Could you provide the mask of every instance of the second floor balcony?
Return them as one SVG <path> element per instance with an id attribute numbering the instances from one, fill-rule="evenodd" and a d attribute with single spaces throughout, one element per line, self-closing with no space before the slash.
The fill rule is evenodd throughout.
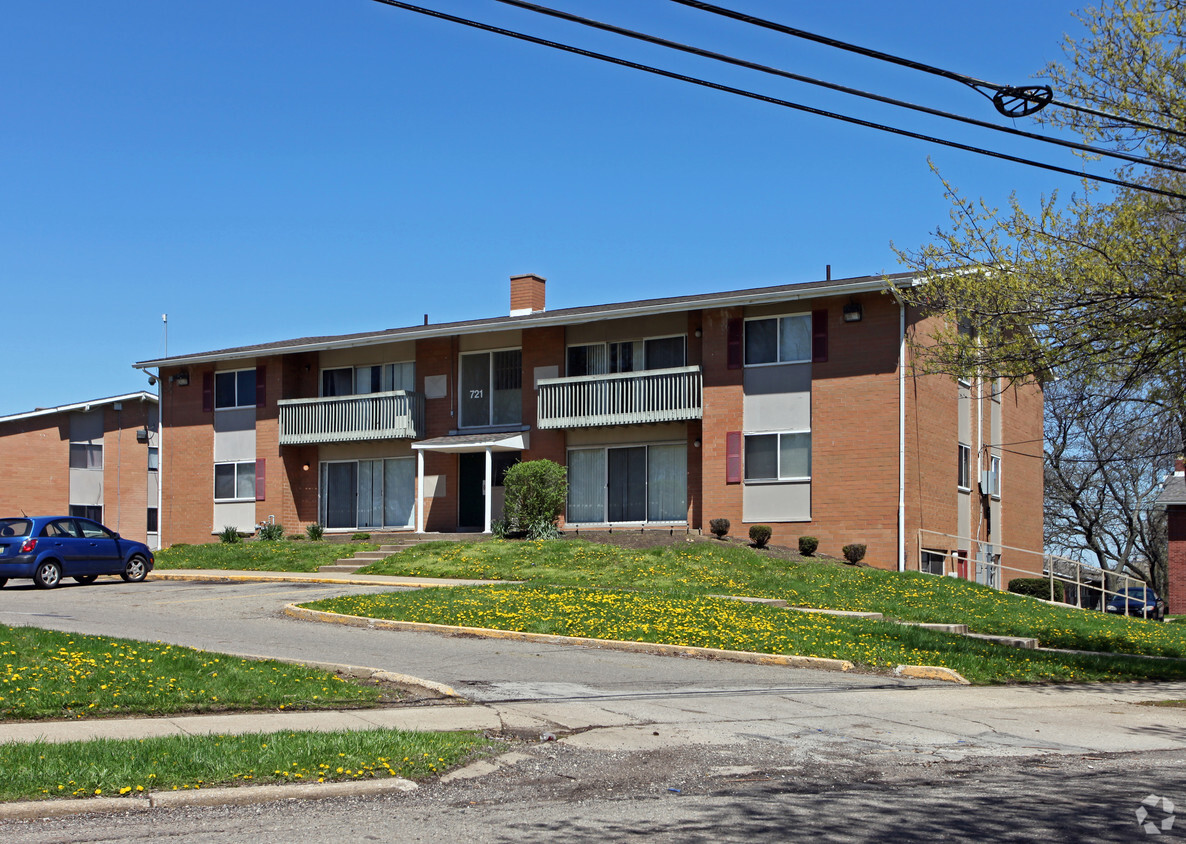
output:
<path id="1" fill-rule="evenodd" d="M 636 372 L 540 379 L 538 385 L 537 426 L 541 429 L 553 429 L 692 420 L 702 418 L 702 374 L 699 366 L 680 367 Z"/>
<path id="2" fill-rule="evenodd" d="M 415 392 L 391 391 L 351 396 L 287 400 L 279 400 L 279 441 L 281 445 L 295 445 L 394 439 L 418 439 L 424 435 L 424 395 Z"/>

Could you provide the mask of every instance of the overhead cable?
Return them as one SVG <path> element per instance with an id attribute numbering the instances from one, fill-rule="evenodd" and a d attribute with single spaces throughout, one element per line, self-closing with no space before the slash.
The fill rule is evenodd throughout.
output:
<path id="1" fill-rule="evenodd" d="M 1186 132 L 1108 113 L 1078 104 L 1054 99 L 1048 86 L 1013 86 L 997 84 L 902 57 L 860 46 L 698 0 L 671 0 L 675 3 L 799 38 L 956 81 L 968 86 L 992 100 L 998 111 L 1007 116 L 1027 116 L 1048 105 L 1075 111 L 1142 129 L 1186 137 Z M 1030 102 L 1035 106 L 1029 110 L 1019 109 L 1009 110 L 1009 102 L 1018 100 Z"/>
<path id="2" fill-rule="evenodd" d="M 1034 160 L 960 143 L 812 107 L 806 105 L 753 92 L 572 46 L 396 0 L 375 0 L 375 2 L 496 34 L 621 66 L 815 115 L 994 158 L 1115 186 L 1168 197 L 1186 200 L 1186 194 L 1105 176 L 1092 174 Z"/>
<path id="3" fill-rule="evenodd" d="M 993 123 L 845 86 L 685 44 L 521 0 L 495 0 L 497 2 L 652 44 L 775 76 L 939 117 L 990 130 L 1064 147 L 1093 155 L 1111 157 L 1150 167 L 1186 173 L 1186 166 L 1169 163 L 1123 152 L 1096 147 L 1074 141 L 1043 135 Z"/>

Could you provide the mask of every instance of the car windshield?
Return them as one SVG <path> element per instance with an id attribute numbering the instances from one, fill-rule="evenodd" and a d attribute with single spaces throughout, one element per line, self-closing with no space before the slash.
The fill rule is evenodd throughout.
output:
<path id="1" fill-rule="evenodd" d="M 8 518 L 4 519 L 0 519 L 0 537 L 24 537 L 28 536 L 32 528 L 32 520 L 25 518 Z"/>

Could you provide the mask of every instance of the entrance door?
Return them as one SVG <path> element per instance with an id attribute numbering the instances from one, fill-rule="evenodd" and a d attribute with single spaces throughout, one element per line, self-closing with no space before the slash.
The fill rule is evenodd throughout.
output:
<path id="1" fill-rule="evenodd" d="M 630 447 L 626 448 L 612 448 L 608 450 L 608 513 L 610 522 L 642 522 L 647 520 L 647 447 Z"/>
<path id="2" fill-rule="evenodd" d="M 458 527 L 462 529 L 485 529 L 485 463 L 486 457 L 484 452 L 458 454 L 459 468 L 459 486 Z"/>
<path id="3" fill-rule="evenodd" d="M 322 488 L 324 515 L 323 525 L 327 528 L 353 528 L 357 526 L 358 464 L 354 462 L 335 462 L 322 464 L 324 474 Z"/>

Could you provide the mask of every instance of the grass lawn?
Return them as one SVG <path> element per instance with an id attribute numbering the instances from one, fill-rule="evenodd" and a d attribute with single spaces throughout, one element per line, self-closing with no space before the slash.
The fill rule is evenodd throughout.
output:
<path id="1" fill-rule="evenodd" d="M 448 588 L 332 598 L 303 605 L 316 609 L 360 616 L 583 637 L 672 644 L 766 653 L 790 654 L 847 659 L 862 665 L 885 668 L 900 664 L 947 666 L 976 683 L 1177 679 L 1186 679 L 1186 662 L 1129 657 L 1058 654 L 1019 649 L 918 628 L 864 619 L 796 612 L 769 606 L 694 595 L 655 591 L 507 585 Z"/>
<path id="2" fill-rule="evenodd" d="M 373 706 L 381 701 L 385 692 L 378 688 L 347 681 L 327 672 L 279 662 L 251 660 L 165 644 L 58 632 L 34 627 L 0 627 L 0 719 L 72 718 L 266 709 L 312 709 Z"/>
<path id="3" fill-rule="evenodd" d="M 378 544 L 363 542 L 338 543 L 282 540 L 274 542 L 251 541 L 231 544 L 215 543 L 196 545 L 180 544 L 155 552 L 156 567 L 163 569 L 207 569 L 298 572 L 315 572 L 319 566 L 330 564 L 340 558 L 351 557 L 355 552 L 378 550 Z"/>
<path id="4" fill-rule="evenodd" d="M 1058 607 L 961 580 L 914 573 L 901 573 L 804 560 L 789 562 L 743 546 L 699 541 L 638 550 L 577 540 L 537 542 L 495 541 L 467 544 L 425 543 L 361 570 L 370 573 L 521 580 L 533 588 L 556 586 L 627 590 L 661 600 L 703 600 L 714 594 L 782 598 L 797 606 L 882 612 L 889 618 L 927 622 L 966 623 L 972 632 L 1037 637 L 1043 646 L 1104 652 L 1186 657 L 1186 627 Z M 429 601 L 428 592 L 406 600 L 412 603 Z M 1147 668 L 1148 675 L 1179 669 Z M 968 640 L 959 638 L 961 650 L 969 647 Z M 846 657 L 863 663 L 858 653 Z"/>
<path id="5" fill-rule="evenodd" d="M 96 796 L 136 796 L 147 792 L 275 782 L 326 782 L 398 776 L 416 780 L 431 777 L 496 745 L 475 733 L 421 733 L 393 730 L 333 732 L 284 732 L 261 734 L 156 737 L 139 740 L 101 740 L 55 744 L 45 742 L 0 744 L 0 800 Z"/>

